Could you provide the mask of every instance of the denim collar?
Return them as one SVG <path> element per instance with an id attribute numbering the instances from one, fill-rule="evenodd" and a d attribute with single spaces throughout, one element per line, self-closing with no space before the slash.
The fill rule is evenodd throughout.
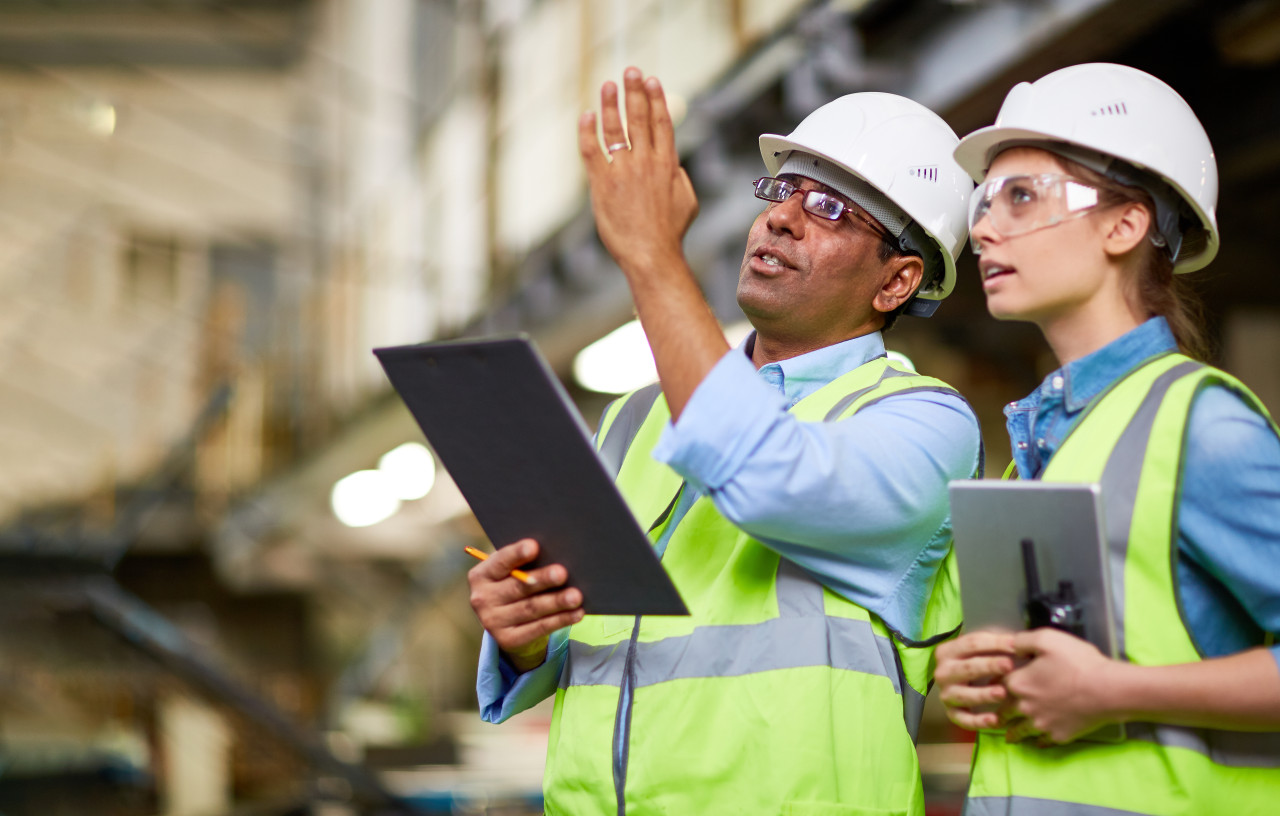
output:
<path id="1" fill-rule="evenodd" d="M 786 396 L 790 407 L 840 376 L 886 353 L 881 332 L 876 331 L 869 334 L 860 336 L 790 358 L 767 364 L 759 369 L 759 375 Z M 750 359 L 756 335 L 752 332 L 739 347 Z"/>
<path id="2" fill-rule="evenodd" d="M 1015 410 L 1035 410 L 1044 395 L 1061 390 L 1065 411 L 1072 413 L 1081 410 L 1113 383 L 1145 361 L 1155 356 L 1177 350 L 1176 341 L 1164 317 L 1153 317 L 1105 346 L 1050 373 L 1031 395 L 1006 407 L 1006 414 Z"/>

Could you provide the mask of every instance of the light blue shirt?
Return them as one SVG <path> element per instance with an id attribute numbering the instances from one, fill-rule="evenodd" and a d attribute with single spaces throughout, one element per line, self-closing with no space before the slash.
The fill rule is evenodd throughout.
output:
<path id="1" fill-rule="evenodd" d="M 1265 420 L 1228 389 L 1218 386 L 1203 389 L 1192 405 L 1183 467 L 1179 514 L 1177 576 L 1179 596 L 1188 629 L 1203 655 L 1211 657 L 1236 653 L 1261 643 L 1265 632 L 1280 633 L 1280 440 Z M 1022 479 L 1038 476 L 1094 397 L 1146 359 L 1178 348 L 1165 319 L 1154 317 L 1108 345 L 1051 373 L 1030 396 L 1005 408 L 1014 459 Z M 1271 650 L 1280 665 L 1279 645 Z"/>
<path id="2" fill-rule="evenodd" d="M 839 422 L 803 422 L 786 411 L 842 374 L 885 354 L 881 334 L 873 333 L 756 369 L 747 354 L 753 337 L 739 351 L 727 353 L 696 389 L 677 422 L 666 427 L 652 455 L 682 475 L 687 483 L 667 530 L 673 530 L 697 497 L 707 495 L 731 522 L 807 570 L 833 590 L 881 617 L 889 628 L 915 640 L 921 634 L 924 608 L 951 536 L 946 484 L 973 475 L 979 461 L 978 421 L 965 401 L 952 393 L 915 392 L 884 399 Z M 551 635 L 547 660 L 535 670 L 517 675 L 501 658 L 495 642 L 486 633 L 481 651 L 477 690 L 483 719 L 497 723 L 555 693 L 567 647 L 567 629 Z M 666 536 L 655 544 L 663 553 Z"/>

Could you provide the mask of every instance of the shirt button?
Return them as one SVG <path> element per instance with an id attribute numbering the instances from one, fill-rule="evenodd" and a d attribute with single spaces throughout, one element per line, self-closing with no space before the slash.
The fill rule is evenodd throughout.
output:
<path id="1" fill-rule="evenodd" d="M 1036 443 L 1039 448 L 1044 449 L 1046 446 L 1046 441 L 1042 438 L 1036 440 Z"/>
<path id="2" fill-rule="evenodd" d="M 1020 450 L 1026 450 L 1028 447 L 1028 443 L 1019 441 L 1017 444 L 1017 448 Z"/>
<path id="3" fill-rule="evenodd" d="M 1064 384 L 1064 380 L 1062 376 L 1058 375 L 1052 378 L 1051 384 L 1053 389 L 1057 390 L 1061 390 Z"/>

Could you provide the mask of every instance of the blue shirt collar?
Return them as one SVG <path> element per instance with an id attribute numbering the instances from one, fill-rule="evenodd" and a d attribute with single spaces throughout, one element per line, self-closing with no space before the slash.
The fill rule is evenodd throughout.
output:
<path id="1" fill-rule="evenodd" d="M 1176 341 L 1164 317 L 1153 317 L 1101 348 L 1050 373 L 1036 390 L 1026 398 L 1009 406 L 1015 410 L 1034 410 L 1044 394 L 1061 390 L 1065 411 L 1074 412 L 1082 409 L 1113 383 L 1145 361 L 1155 356 L 1177 350 Z"/>
<path id="2" fill-rule="evenodd" d="M 817 391 L 840 376 L 886 353 L 881 332 L 877 331 L 763 366 L 759 370 L 759 375 L 787 397 L 789 407 Z M 756 334 L 752 332 L 739 347 L 749 358 Z"/>

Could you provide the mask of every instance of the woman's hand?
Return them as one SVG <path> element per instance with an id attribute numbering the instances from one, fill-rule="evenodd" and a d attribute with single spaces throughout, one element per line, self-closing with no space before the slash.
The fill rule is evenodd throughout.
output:
<path id="1" fill-rule="evenodd" d="M 1015 634 L 1012 640 L 1019 667 L 1004 677 L 1003 684 L 1008 696 L 1002 713 L 1007 727 L 1006 738 L 1010 743 L 1034 736 L 1043 744 L 1064 744 L 1117 719 L 1110 710 L 1106 690 L 1115 686 L 1112 676 L 1123 668 L 1085 640 L 1051 628 L 1040 628 Z"/>
<path id="2" fill-rule="evenodd" d="M 957 726 L 970 730 L 997 728 L 1003 724 L 999 708 L 1006 698 L 1006 689 L 999 681 L 1014 668 L 1014 635 L 1008 632 L 987 630 L 966 634 L 940 645 L 935 652 L 936 665 L 935 679 L 949 719 Z"/>

